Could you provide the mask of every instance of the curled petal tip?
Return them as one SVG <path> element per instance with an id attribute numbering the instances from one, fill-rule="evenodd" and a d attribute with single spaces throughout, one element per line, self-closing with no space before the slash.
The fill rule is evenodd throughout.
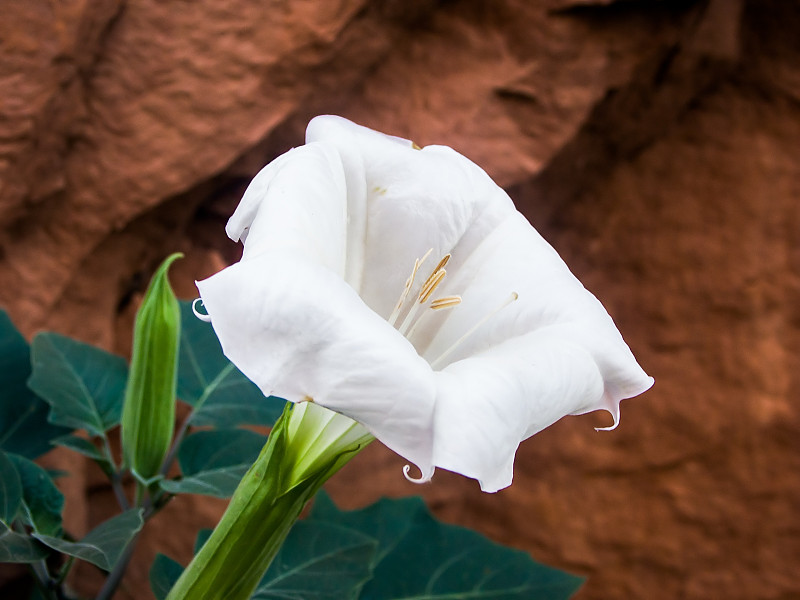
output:
<path id="1" fill-rule="evenodd" d="M 204 310 L 205 308 L 201 298 L 196 298 L 192 303 L 192 310 L 196 318 L 202 321 L 207 322 L 211 322 L 211 318 L 210 315 L 204 312 L 199 312 L 198 308 L 198 304 L 202 306 Z"/>
<path id="2" fill-rule="evenodd" d="M 611 431 L 617 428 L 620 422 L 620 415 L 618 409 L 615 413 L 610 411 L 613 417 L 614 421 L 612 425 L 607 427 L 595 427 L 595 431 Z"/>
<path id="3" fill-rule="evenodd" d="M 615 422 L 614 424 L 608 427 L 595 427 L 595 431 L 602 432 L 607 431 L 611 431 L 617 428 L 619 422 Z"/>
<path id="4" fill-rule="evenodd" d="M 410 482 L 416 484 L 422 484 L 430 482 L 432 478 L 432 473 L 426 477 L 423 473 L 418 479 L 410 475 L 411 466 L 407 464 L 403 468 L 403 473 L 406 479 Z"/>

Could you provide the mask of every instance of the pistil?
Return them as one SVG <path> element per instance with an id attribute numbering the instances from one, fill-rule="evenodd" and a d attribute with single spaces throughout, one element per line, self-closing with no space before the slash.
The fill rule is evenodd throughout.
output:
<path id="1" fill-rule="evenodd" d="M 486 315 L 434 360 L 430 362 L 431 368 L 435 369 L 441 366 L 442 362 L 466 340 L 472 335 L 484 324 L 490 319 L 504 308 L 519 298 L 519 296 L 516 292 L 512 292 L 510 296 L 501 304 Z"/>

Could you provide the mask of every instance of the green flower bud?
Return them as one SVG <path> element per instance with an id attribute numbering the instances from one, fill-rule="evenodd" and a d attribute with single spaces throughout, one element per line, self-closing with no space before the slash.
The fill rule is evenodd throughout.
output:
<path id="1" fill-rule="evenodd" d="M 132 356 L 122 415 L 122 446 L 125 463 L 139 479 L 145 481 L 157 475 L 170 446 L 174 431 L 176 386 L 181 321 L 179 304 L 169 283 L 167 273 L 171 264 L 183 255 L 175 252 L 164 261 L 152 278 L 135 320 Z"/>

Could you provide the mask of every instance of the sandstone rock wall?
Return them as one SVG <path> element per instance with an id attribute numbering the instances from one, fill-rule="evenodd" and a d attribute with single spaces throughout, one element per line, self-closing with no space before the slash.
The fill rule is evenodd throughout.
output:
<path id="1" fill-rule="evenodd" d="M 421 490 L 402 480 L 400 460 L 375 444 L 330 483 L 330 492 L 347 507 L 362 505 L 380 496 L 423 493 L 437 514 L 533 553 L 537 559 L 590 576 L 578 598 L 778 599 L 800 596 L 795 568 L 800 560 L 800 418 L 797 413 L 800 363 L 800 5 L 796 0 L 271 0 L 173 0 L 2 0 L 0 14 L 0 302 L 26 334 L 48 327 L 126 354 L 133 314 L 153 267 L 168 253 L 181 249 L 188 257 L 176 265 L 177 288 L 186 298 L 194 295 L 192 282 L 236 259 L 238 249 L 224 237 L 223 226 L 248 180 L 263 164 L 301 140 L 304 124 L 316 113 L 335 113 L 421 143 L 448 143 L 472 158 L 499 181 L 589 288 L 603 300 L 656 386 L 644 397 L 623 403 L 622 425 L 610 435 L 592 431 L 606 421 L 599 415 L 565 419 L 521 446 L 513 487 L 496 495 L 482 495 L 474 483 L 443 472 Z M 146 598 L 146 570 L 156 549 L 186 560 L 194 528 L 213 525 L 222 503 L 189 498 L 168 508 L 140 547 L 120 598 Z M 113 499 L 91 466 L 77 463 L 78 475 L 67 481 L 70 527 L 79 534 L 108 514 Z M 83 570 L 74 585 L 88 592 L 97 581 L 92 570 Z"/>

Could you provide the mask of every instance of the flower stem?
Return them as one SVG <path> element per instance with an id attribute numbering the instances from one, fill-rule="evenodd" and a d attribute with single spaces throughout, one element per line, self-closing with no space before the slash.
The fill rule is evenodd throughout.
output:
<path id="1" fill-rule="evenodd" d="M 41 560 L 30 564 L 36 584 L 42 597 L 48 600 L 57 598 L 57 595 L 53 588 L 53 581 L 49 574 L 45 560 Z"/>
<path id="2" fill-rule="evenodd" d="M 297 436 L 296 441 L 289 435 L 292 405 L 288 405 L 276 423 L 261 453 L 239 484 L 226 511 L 211 536 L 185 570 L 168 595 L 167 600 L 201 599 L 206 600 L 247 600 L 256 588 L 305 505 L 316 493 L 324 482 L 360 450 L 365 444 L 363 439 L 353 441 L 349 439 L 344 444 L 329 443 L 325 461 L 315 462 L 313 468 L 306 468 L 304 458 L 308 449 L 302 444 L 303 436 Z"/>
<path id="3" fill-rule="evenodd" d="M 177 432 L 174 437 L 171 445 L 159 471 L 160 474 L 166 476 L 174 461 L 179 447 L 189 428 L 191 418 L 195 412 L 192 412 L 183 420 Z"/>
<path id="4" fill-rule="evenodd" d="M 95 600 L 110 600 L 113 596 L 122 580 L 132 556 L 139 536 L 137 534 L 130 541 L 105 581 Z"/>
<path id="5" fill-rule="evenodd" d="M 120 508 L 124 511 L 129 509 L 130 505 L 124 491 L 122 484 L 122 480 L 119 472 L 115 470 L 110 475 L 110 482 L 114 493 Z"/>

